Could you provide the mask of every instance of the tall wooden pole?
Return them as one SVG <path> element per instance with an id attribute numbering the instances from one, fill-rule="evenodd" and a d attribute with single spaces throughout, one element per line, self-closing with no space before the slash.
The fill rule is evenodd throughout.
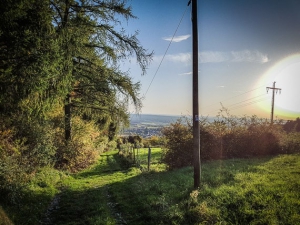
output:
<path id="1" fill-rule="evenodd" d="M 198 83 L 198 33 L 197 10 L 197 0 L 192 0 L 192 23 L 193 45 L 193 145 L 194 167 L 194 188 L 198 188 L 200 185 L 201 170 L 200 159 L 200 138 L 199 115 L 199 106 Z"/>
<path id="2" fill-rule="evenodd" d="M 274 80 L 273 85 L 273 87 L 267 87 L 267 93 L 269 89 L 272 89 L 272 96 L 271 111 L 271 124 L 273 124 L 274 110 L 275 93 L 275 90 L 277 94 L 278 91 L 281 92 L 281 88 L 276 88 L 275 86 L 276 82 Z"/>

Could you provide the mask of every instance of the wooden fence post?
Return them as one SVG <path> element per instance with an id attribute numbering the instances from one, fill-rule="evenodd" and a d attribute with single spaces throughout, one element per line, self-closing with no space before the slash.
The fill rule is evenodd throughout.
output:
<path id="1" fill-rule="evenodd" d="M 148 151 L 148 171 L 150 171 L 151 157 L 151 149 L 149 146 Z"/>

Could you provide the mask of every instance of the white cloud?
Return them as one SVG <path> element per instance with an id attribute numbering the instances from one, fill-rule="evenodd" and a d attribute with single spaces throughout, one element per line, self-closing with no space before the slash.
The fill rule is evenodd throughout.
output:
<path id="1" fill-rule="evenodd" d="M 188 64 L 192 62 L 192 58 L 191 53 L 179 53 L 177 54 L 169 54 L 165 55 L 164 60 L 164 61 L 168 60 L 167 61 L 178 63 L 183 63 Z M 158 63 L 159 61 L 160 63 L 163 58 L 163 56 L 162 55 L 158 55 L 153 57 L 153 61 Z"/>
<path id="2" fill-rule="evenodd" d="M 191 53 L 180 53 L 178 54 L 166 55 L 166 59 L 170 61 L 184 63 L 188 63 L 192 61 L 192 58 Z"/>
<path id="3" fill-rule="evenodd" d="M 260 52 L 256 50 L 254 51 L 248 50 L 244 50 L 242 51 L 221 52 L 219 51 L 211 51 L 199 52 L 199 56 L 198 54 L 200 64 L 201 63 L 223 63 L 221 62 L 236 63 L 244 62 L 253 63 L 262 63 L 260 64 L 266 63 L 270 61 L 267 55 Z M 164 59 L 165 60 L 177 63 L 191 64 L 192 62 L 192 54 L 190 53 L 179 53 L 177 54 L 167 54 Z M 153 60 L 159 62 L 161 61 L 163 56 L 159 55 L 160 56 L 155 56 L 154 55 Z"/>
<path id="4" fill-rule="evenodd" d="M 187 73 L 182 73 L 178 75 L 181 76 L 192 75 L 194 73 L 192 72 L 185 72 Z"/>
<path id="5" fill-rule="evenodd" d="M 191 35 L 183 35 L 179 36 L 175 36 L 172 40 L 172 37 L 164 37 L 163 40 L 176 42 L 180 42 L 188 39 Z"/>
<path id="6" fill-rule="evenodd" d="M 244 50 L 242 51 L 221 52 L 217 51 L 213 52 L 214 51 L 200 52 L 199 55 L 200 63 L 210 63 L 229 62 L 239 62 L 260 63 L 265 63 L 270 61 L 267 55 L 260 52 L 256 50 L 253 51 L 249 50 Z"/>

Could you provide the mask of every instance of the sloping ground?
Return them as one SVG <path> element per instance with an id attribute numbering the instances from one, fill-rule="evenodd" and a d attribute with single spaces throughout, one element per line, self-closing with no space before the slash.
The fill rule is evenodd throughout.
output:
<path id="1" fill-rule="evenodd" d="M 61 174 L 53 171 L 57 185 L 61 188 L 59 193 L 48 184 L 41 183 L 44 188 L 34 189 L 27 201 L 18 207 L 12 208 L 5 206 L 0 207 L 0 225 L 33 225 L 37 224 L 48 225 L 119 225 L 124 224 L 143 225 L 178 224 L 176 225 L 204 224 L 300 224 L 300 155 L 285 155 L 256 159 L 235 159 L 223 161 L 216 161 L 208 162 L 202 165 L 202 172 L 201 187 L 197 190 L 193 190 L 193 169 L 189 167 L 173 171 L 165 171 L 164 166 L 159 163 L 160 155 L 158 149 L 153 152 L 153 161 L 150 172 L 147 171 L 146 166 L 147 151 L 140 151 L 138 159 L 140 164 L 139 168 L 128 168 L 123 160 L 118 156 L 117 151 L 107 153 L 100 158 L 98 163 L 92 168 L 75 175 L 64 176 L 60 179 Z M 48 202 L 52 197 L 52 202 L 45 211 L 46 205 L 41 201 Z M 36 211 L 45 212 L 42 218 Z M 48 181 L 53 183 L 53 177 Z M 44 171 L 46 175 L 51 171 Z"/>
<path id="2" fill-rule="evenodd" d="M 91 170 L 81 173 L 74 177 L 70 178 L 64 182 L 65 188 L 60 197 L 59 208 L 51 213 L 51 224 L 70 224 L 74 225 L 85 224 L 131 224 L 138 225 L 146 224 L 150 225 L 167 224 L 300 224 L 300 155 L 287 155 L 258 159 L 240 159 L 210 162 L 202 165 L 202 184 L 200 190 L 193 190 L 193 171 L 191 167 L 169 172 L 157 172 L 153 165 L 151 172 L 142 172 L 137 168 L 125 169 L 115 151 L 102 157 L 100 163 Z"/>
<path id="3" fill-rule="evenodd" d="M 115 202 L 110 190 L 110 185 L 116 182 L 123 181 L 136 175 L 140 172 L 133 172 L 123 167 L 123 162 L 117 154 L 117 152 L 111 152 L 101 156 L 99 163 L 93 168 L 87 171 L 80 173 L 75 176 L 69 178 L 64 181 L 64 189 L 60 195 L 57 207 L 49 212 L 48 219 L 46 224 L 50 225 L 51 224 L 55 225 L 64 224 L 64 225 L 71 224 L 73 225 L 78 224 L 126 224 L 126 222 L 117 208 L 117 203 Z"/>
<path id="4" fill-rule="evenodd" d="M 281 224 L 300 224 L 300 155 L 283 155 L 279 156 L 259 159 L 240 159 L 221 161 L 216 161 L 207 163 L 202 166 L 202 184 L 200 190 L 192 190 L 193 181 L 192 178 L 193 172 L 192 168 L 186 168 L 175 171 L 168 172 L 144 174 L 132 178 L 120 183 L 113 184 L 111 188 L 117 202 L 119 202 L 119 208 L 129 224 L 141 225 L 172 224 Z"/>

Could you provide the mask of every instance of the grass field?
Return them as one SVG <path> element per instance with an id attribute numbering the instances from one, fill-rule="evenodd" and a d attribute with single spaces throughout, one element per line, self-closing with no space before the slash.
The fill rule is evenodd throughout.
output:
<path id="1" fill-rule="evenodd" d="M 207 162 L 202 165 L 201 187 L 197 190 L 193 190 L 193 169 L 189 167 L 173 171 L 165 171 L 160 162 L 161 156 L 161 149 L 152 149 L 152 163 L 149 172 L 143 168 L 147 168 L 147 148 L 139 152 L 140 167 L 128 168 L 123 159 L 118 156 L 117 151 L 110 152 L 102 155 L 97 164 L 87 170 L 75 175 L 66 175 L 56 180 L 57 189 L 52 189 L 45 183 L 44 188 L 34 189 L 40 193 L 39 200 L 49 201 L 49 196 L 53 196 L 61 191 L 56 197 L 57 203 L 49 210 L 45 219 L 45 214 L 38 220 L 38 215 L 34 211 L 19 209 L 19 212 L 12 213 L 13 208 L 0 207 L 0 215 L 12 224 L 57 224 L 74 225 L 89 224 L 93 225 L 112 224 L 131 224 L 135 225 L 144 224 L 261 224 L 300 224 L 300 155 L 286 155 L 257 159 L 241 159 Z M 38 209 L 38 204 L 37 200 L 30 205 Z M 37 196 L 36 192 L 33 196 Z"/>

